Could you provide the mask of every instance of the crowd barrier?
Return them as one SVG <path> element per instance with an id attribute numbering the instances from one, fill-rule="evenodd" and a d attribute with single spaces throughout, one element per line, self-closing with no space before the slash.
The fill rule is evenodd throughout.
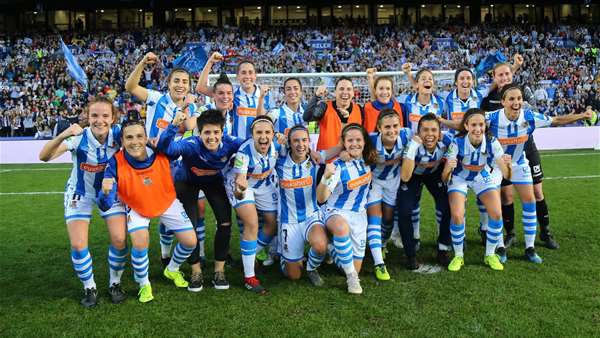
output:
<path id="1" fill-rule="evenodd" d="M 543 128 L 534 131 L 534 136 L 537 147 L 541 150 L 592 149 L 600 150 L 600 126 L 594 127 L 577 127 Z M 41 163 L 38 157 L 39 153 L 43 146 L 47 141 L 35 140 L 14 140 L 10 141 L 0 141 L 0 164 L 29 163 Z M 71 163 L 71 155 L 67 153 L 50 162 L 53 163 Z M 316 144 L 317 135 L 311 135 L 311 143 Z"/>

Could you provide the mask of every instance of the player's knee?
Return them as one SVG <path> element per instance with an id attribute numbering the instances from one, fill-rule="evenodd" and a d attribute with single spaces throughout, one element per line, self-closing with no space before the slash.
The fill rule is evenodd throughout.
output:
<path id="1" fill-rule="evenodd" d="M 536 201 L 540 201 L 544 200 L 544 196 L 542 188 L 537 186 L 538 185 L 534 185 L 534 193 L 535 199 Z"/>
<path id="2" fill-rule="evenodd" d="M 126 237 L 124 236 L 119 236 L 117 237 L 113 237 L 111 241 L 112 246 L 117 249 L 120 250 L 124 249 L 125 248 L 127 244 Z"/>
<path id="3" fill-rule="evenodd" d="M 71 242 L 71 246 L 73 250 L 81 251 L 87 247 L 87 243 L 85 240 L 81 239 L 72 239 Z"/>
<path id="4" fill-rule="evenodd" d="M 325 255 L 327 250 L 327 239 L 323 238 L 324 239 L 319 239 L 312 242 L 311 245 L 312 249 L 318 254 L 321 255 Z"/>
<path id="5" fill-rule="evenodd" d="M 452 223 L 457 224 L 461 224 L 464 222 L 463 213 L 460 214 L 456 213 L 452 213 L 451 218 Z"/>
<path id="6" fill-rule="evenodd" d="M 503 217 L 502 216 L 501 210 L 488 210 L 488 214 L 491 219 L 495 220 L 499 220 Z"/>
<path id="7" fill-rule="evenodd" d="M 292 264 L 288 263 L 287 265 L 286 263 L 286 272 L 288 279 L 293 280 L 298 280 L 301 278 L 302 272 L 301 268 L 299 264 Z"/>

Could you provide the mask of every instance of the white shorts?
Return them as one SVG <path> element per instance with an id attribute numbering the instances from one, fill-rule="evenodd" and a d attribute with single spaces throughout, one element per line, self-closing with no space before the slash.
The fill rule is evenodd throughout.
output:
<path id="1" fill-rule="evenodd" d="M 237 208 L 244 204 L 250 203 L 255 204 L 257 211 L 266 212 L 277 212 L 278 198 L 278 190 L 276 185 L 272 184 L 268 186 L 264 186 L 258 189 L 254 189 L 249 186 L 244 193 L 244 199 L 237 199 L 234 195 L 234 178 L 228 178 L 225 183 L 226 193 L 231 205 L 235 208 Z"/>
<path id="2" fill-rule="evenodd" d="M 498 167 L 494 167 L 491 173 L 492 177 L 492 179 L 497 188 L 499 188 L 501 187 L 501 183 L 503 179 L 502 172 Z"/>
<path id="3" fill-rule="evenodd" d="M 76 194 L 68 188 L 64 195 L 64 216 L 67 223 L 74 220 L 81 220 L 90 221 L 93 209 L 97 202 L 94 199 Z M 99 210 L 99 214 L 105 219 L 117 215 L 126 215 L 126 211 L 124 206 L 121 201 L 116 201 L 110 209 L 106 211 Z"/>
<path id="4" fill-rule="evenodd" d="M 280 223 L 278 231 L 278 251 L 283 258 L 288 262 L 296 262 L 302 260 L 304 257 L 304 251 L 305 245 L 308 241 L 308 236 L 313 226 L 319 226 L 324 227 L 323 221 L 321 220 L 319 212 L 315 212 L 303 222 L 299 223 Z"/>
<path id="5" fill-rule="evenodd" d="M 490 176 L 484 177 L 480 175 L 476 176 L 472 181 L 468 181 L 462 177 L 458 176 L 453 176 L 451 180 L 448 185 L 448 193 L 454 192 L 458 192 L 463 194 L 466 196 L 469 188 L 471 188 L 477 196 L 485 192 L 490 190 L 494 190 L 498 189 L 498 185 L 492 174 L 488 175 Z"/>
<path id="6" fill-rule="evenodd" d="M 353 255 L 353 259 L 357 260 L 361 260 L 364 258 L 367 238 L 367 227 L 368 225 L 366 212 L 356 212 L 345 210 L 330 208 L 323 206 L 323 218 L 325 225 L 331 216 L 338 215 L 344 218 L 349 226 L 350 236 L 352 243 Z"/>
<path id="7" fill-rule="evenodd" d="M 192 224 L 187 215 L 181 203 L 178 199 L 175 199 L 167 210 L 163 214 L 159 216 L 161 224 L 162 224 L 169 230 L 173 232 L 180 232 L 194 229 Z M 128 208 L 127 219 L 127 229 L 129 233 L 148 228 L 151 219 L 138 214 L 135 210 Z"/>
<path id="8" fill-rule="evenodd" d="M 530 167 L 528 163 L 519 164 L 513 163 L 512 166 L 512 175 L 510 181 L 514 184 L 533 184 L 533 181 Z"/>
<path id="9" fill-rule="evenodd" d="M 391 207 L 395 207 L 396 203 L 397 193 L 399 186 L 400 180 L 400 176 L 384 181 L 375 179 L 372 181 L 367 200 L 367 208 L 373 204 L 382 202 Z"/>

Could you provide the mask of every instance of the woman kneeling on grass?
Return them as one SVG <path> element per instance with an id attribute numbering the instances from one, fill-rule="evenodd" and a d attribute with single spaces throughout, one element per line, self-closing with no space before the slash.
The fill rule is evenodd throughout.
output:
<path id="1" fill-rule="evenodd" d="M 498 241 L 502 239 L 502 227 L 501 206 L 499 188 L 502 178 L 510 179 L 510 156 L 505 154 L 497 139 L 492 137 L 486 128 L 485 113 L 478 108 L 470 108 L 464 115 L 460 129 L 450 145 L 445 156 L 446 162 L 442 176 L 443 181 L 448 182 L 448 192 L 451 214 L 451 221 L 450 228 L 455 256 L 448 266 L 449 271 L 459 271 L 464 264 L 463 245 L 465 230 L 464 218 L 466 197 L 469 188 L 471 188 L 484 205 L 489 215 L 489 221 L 487 235 L 484 263 L 494 270 L 504 270 L 503 266 L 495 252 Z"/>
<path id="2" fill-rule="evenodd" d="M 64 197 L 65 217 L 71 248 L 71 258 L 75 271 L 83 284 L 85 295 L 80 303 L 85 307 L 94 307 L 97 303 L 97 293 L 92 264 L 92 258 L 88 248 L 88 231 L 96 196 L 100 189 L 100 185 L 107 162 L 120 149 L 119 128 L 112 125 L 118 118 L 111 101 L 102 97 L 91 100 L 86 109 L 89 121 L 89 127 L 83 128 L 77 124 L 73 124 L 54 139 L 46 143 L 39 155 L 40 160 L 46 162 L 57 158 L 69 150 L 72 154 L 74 166 L 66 186 Z M 109 288 L 109 295 L 113 303 L 120 303 L 127 297 L 119 285 L 125 264 L 127 252 L 125 226 L 125 209 L 119 201 L 100 213 L 107 225 L 111 242 L 108 255 L 110 275 Z"/>
<path id="3" fill-rule="evenodd" d="M 327 164 L 322 178 L 317 188 L 317 199 L 319 203 L 326 203 L 323 207 L 323 216 L 327 229 L 333 236 L 333 246 L 329 248 L 330 256 L 334 258 L 335 264 L 345 272 L 347 280 L 347 291 L 352 294 L 362 294 L 362 289 L 358 276 L 364 256 L 367 237 L 367 215 L 365 207 L 371 179 L 371 171 L 369 166 L 376 162 L 377 155 L 364 128 L 360 124 L 352 123 L 347 125 L 342 129 L 341 136 L 344 150 L 351 156 L 350 161 L 337 160 L 332 163 Z"/>
<path id="4" fill-rule="evenodd" d="M 188 257 L 196 246 L 197 242 L 195 231 L 180 202 L 177 198 L 170 170 L 169 160 L 165 154 L 158 153 L 146 146 L 148 139 L 144 125 L 138 121 L 126 121 L 122 127 L 122 137 L 123 149 L 116 153 L 107 166 L 102 183 L 102 190 L 98 198 L 99 206 L 103 211 L 109 208 L 119 199 L 128 207 L 127 218 L 127 229 L 131 237 L 133 247 L 131 253 L 136 282 L 140 284 L 139 301 L 143 303 L 154 300 L 148 274 L 149 268 L 148 254 L 149 238 L 148 229 L 151 217 L 159 217 L 162 224 L 175 233 L 179 242 L 176 247 L 169 263 L 163 273 L 165 277 L 174 281 L 175 286 L 182 288 L 188 287 L 188 283 L 183 277 L 183 273 L 179 271 L 179 267 Z"/>

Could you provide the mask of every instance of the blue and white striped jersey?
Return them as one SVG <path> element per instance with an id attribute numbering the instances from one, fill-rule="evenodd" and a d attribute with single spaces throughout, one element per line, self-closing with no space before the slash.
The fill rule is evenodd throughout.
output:
<path id="1" fill-rule="evenodd" d="M 463 115 L 468 109 L 473 108 L 479 108 L 483 99 L 483 95 L 478 91 L 472 88 L 470 95 L 465 102 L 458 96 L 457 89 L 453 89 L 448 95 L 445 100 L 445 115 L 448 120 L 462 120 Z M 453 135 L 455 134 L 455 130 L 451 129 L 448 131 Z"/>
<path id="2" fill-rule="evenodd" d="M 430 101 L 427 105 L 422 105 L 417 101 L 418 96 L 415 92 L 408 95 L 398 97 L 398 100 L 401 104 L 405 126 L 406 127 L 412 129 L 413 134 L 417 133 L 418 123 L 421 117 L 429 113 L 433 113 L 439 116 L 442 116 L 444 111 L 444 102 L 442 98 L 436 95 L 432 95 Z"/>
<path id="3" fill-rule="evenodd" d="M 312 214 L 318 210 L 318 206 L 316 197 L 317 175 L 318 165 L 309 157 L 301 163 L 297 163 L 292 160 L 291 155 L 287 154 L 278 158 L 276 165 L 277 176 L 279 180 L 279 206 L 278 210 L 279 222 L 284 223 L 298 223 L 306 221 Z"/>
<path id="4" fill-rule="evenodd" d="M 245 141 L 239 148 L 235 156 L 235 158 L 231 172 L 234 174 L 246 174 L 248 181 L 248 187 L 254 189 L 259 189 L 265 187 L 269 187 L 276 184 L 276 177 L 275 166 L 278 156 L 280 146 L 275 143 L 271 143 L 268 153 L 264 156 L 257 151 L 254 144 L 254 140 L 251 138 Z"/>
<path id="5" fill-rule="evenodd" d="M 514 121 L 509 120 L 506 116 L 504 108 L 486 114 L 486 120 L 493 136 L 497 138 L 499 142 L 502 146 L 505 153 L 511 155 L 513 164 L 527 164 L 528 162 L 524 152 L 524 146 L 530 136 L 536 128 L 546 127 L 550 126 L 552 122 L 552 118 L 543 114 L 536 113 L 528 109 L 521 109 L 518 118 Z"/>
<path id="6" fill-rule="evenodd" d="M 178 108 L 168 93 L 164 94 L 155 90 L 147 89 L 148 95 L 146 102 L 147 107 L 146 110 L 146 120 L 145 125 L 147 134 L 149 139 L 161 137 L 160 135 L 170 124 L 176 114 L 182 108 Z M 196 104 L 191 104 L 189 110 L 190 116 L 194 116 L 198 109 Z"/>
<path id="7" fill-rule="evenodd" d="M 278 108 L 273 109 L 268 115 L 273 119 L 275 128 L 275 132 L 283 133 L 290 128 L 297 125 L 308 125 L 303 119 L 304 108 L 301 104 L 298 111 L 294 111 L 285 104 L 284 104 Z"/>
<path id="8" fill-rule="evenodd" d="M 238 85 L 234 91 L 233 114 L 232 132 L 231 135 L 240 138 L 246 139 L 251 137 L 251 132 L 250 127 L 257 114 L 258 103 L 260 95 L 260 88 L 255 85 L 255 91 L 251 94 L 247 93 Z M 264 99 L 263 105 L 266 112 L 270 111 L 274 105 L 272 101 L 272 96 L 269 92 Z"/>
<path id="9" fill-rule="evenodd" d="M 397 140 L 390 152 L 385 149 L 380 133 L 371 133 L 370 136 L 372 144 L 374 145 L 377 152 L 377 162 L 375 165 L 371 165 L 371 169 L 374 180 L 386 180 L 397 177 L 400 172 L 401 162 L 404 150 L 406 146 L 412 137 L 412 131 L 407 128 L 401 128 Z"/>
<path id="10" fill-rule="evenodd" d="M 346 162 L 339 159 L 333 162 L 337 168 L 332 178 L 328 183 L 328 188 L 332 192 L 326 203 L 327 208 L 332 208 L 357 212 L 364 212 L 372 176 L 369 166 L 365 164 L 364 160 L 353 160 Z"/>
<path id="11" fill-rule="evenodd" d="M 409 154 L 405 154 L 404 158 L 414 160 L 415 162 L 415 167 L 413 173 L 415 175 L 425 175 L 430 174 L 438 169 L 447 150 L 452 140 L 451 136 L 445 133 L 443 133 L 442 139 L 438 142 L 434 151 L 432 152 L 428 152 L 423 145 L 420 145 L 413 159 Z M 412 139 L 410 142 L 414 142 Z"/>
<path id="12" fill-rule="evenodd" d="M 104 144 L 100 144 L 91 131 L 89 127 L 84 128 L 83 133 L 77 136 L 71 137 L 63 141 L 72 155 L 73 168 L 67 183 L 67 189 L 74 189 L 74 193 L 86 197 L 95 199 L 101 187 L 101 183 L 104 176 L 104 171 L 110 158 L 120 149 L 120 126 L 113 126 L 110 130 L 107 138 Z"/>
<path id="13" fill-rule="evenodd" d="M 468 136 L 463 136 L 454 138 L 447 151 L 445 157 L 449 159 L 457 159 L 457 166 L 453 171 L 453 175 L 461 177 L 468 181 L 473 181 L 479 174 L 483 177 L 489 177 L 491 170 L 490 164 L 501 158 L 504 153 L 502 147 L 496 138 L 488 139 L 484 138 L 481 144 L 477 147 L 473 146 L 469 140 Z"/>

